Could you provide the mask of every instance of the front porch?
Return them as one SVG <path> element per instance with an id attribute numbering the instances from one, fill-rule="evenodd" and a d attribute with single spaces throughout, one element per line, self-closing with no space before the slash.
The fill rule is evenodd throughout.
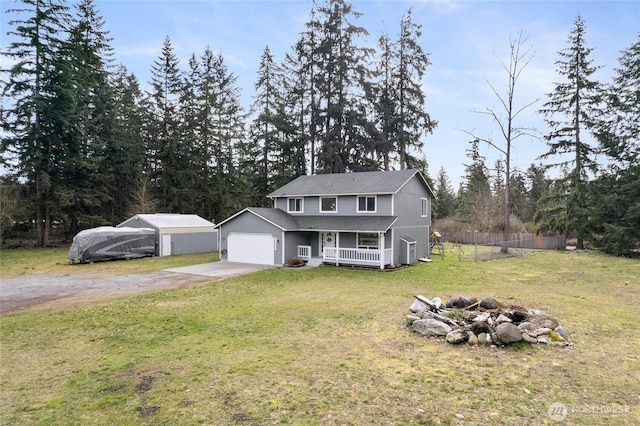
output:
<path id="1" fill-rule="evenodd" d="M 312 257 L 312 246 L 298 245 L 297 256 L 309 262 L 318 261 L 338 265 L 342 264 L 347 265 L 356 265 L 372 267 L 376 267 L 383 269 L 392 263 L 392 248 L 382 249 L 367 249 L 355 248 L 333 247 L 325 247 L 323 248 L 321 257 Z"/>

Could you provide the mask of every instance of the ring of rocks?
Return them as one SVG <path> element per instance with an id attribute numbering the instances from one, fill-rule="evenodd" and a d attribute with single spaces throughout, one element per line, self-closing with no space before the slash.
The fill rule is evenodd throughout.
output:
<path id="1" fill-rule="evenodd" d="M 492 297 L 484 297 L 480 299 L 460 295 L 452 297 L 445 303 L 438 297 L 431 299 L 418 294 L 409 309 L 411 314 L 406 315 L 407 326 L 419 334 L 429 337 L 442 337 L 451 344 L 466 343 L 472 345 L 480 344 L 502 346 L 522 341 L 534 344 L 542 344 L 558 346 L 567 346 L 571 344 L 566 332 L 556 319 L 549 316 L 542 311 L 533 309 L 528 310 L 514 305 L 507 305 Z"/>

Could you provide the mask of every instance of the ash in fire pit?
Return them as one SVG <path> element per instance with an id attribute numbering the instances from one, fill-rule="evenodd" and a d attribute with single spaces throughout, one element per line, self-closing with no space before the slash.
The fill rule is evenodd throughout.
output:
<path id="1" fill-rule="evenodd" d="M 565 331 L 557 320 L 538 310 L 529 310 L 513 305 L 508 306 L 493 297 L 485 297 L 480 300 L 476 298 L 464 296 L 454 296 L 445 303 L 438 297 L 430 299 L 418 294 L 409 309 L 411 313 L 406 316 L 407 325 L 420 334 L 427 336 L 444 336 L 448 343 L 488 344 L 505 345 L 520 341 L 561 346 L 566 346 L 571 344 Z"/>

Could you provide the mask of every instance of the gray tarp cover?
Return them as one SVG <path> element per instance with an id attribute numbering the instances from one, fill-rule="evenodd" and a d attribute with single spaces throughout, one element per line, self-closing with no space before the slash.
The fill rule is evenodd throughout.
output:
<path id="1" fill-rule="evenodd" d="M 79 232 L 74 238 L 68 256 L 71 261 L 76 262 L 90 262 L 117 259 L 130 259 L 155 255 L 155 231 L 150 228 L 118 228 L 105 226 L 86 230 Z"/>

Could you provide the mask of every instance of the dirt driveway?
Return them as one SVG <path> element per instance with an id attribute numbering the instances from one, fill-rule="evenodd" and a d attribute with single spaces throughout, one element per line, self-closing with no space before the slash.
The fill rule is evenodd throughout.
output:
<path id="1" fill-rule="evenodd" d="M 230 262 L 216 262 L 206 264 L 175 268 L 149 274 L 139 274 L 101 278 L 93 277 L 89 274 L 55 275 L 28 275 L 0 280 L 0 315 L 33 308 L 62 307 L 107 300 L 132 295 L 178 288 L 206 282 L 218 281 L 230 276 L 254 272 L 269 267 L 258 265 L 238 264 Z"/>

